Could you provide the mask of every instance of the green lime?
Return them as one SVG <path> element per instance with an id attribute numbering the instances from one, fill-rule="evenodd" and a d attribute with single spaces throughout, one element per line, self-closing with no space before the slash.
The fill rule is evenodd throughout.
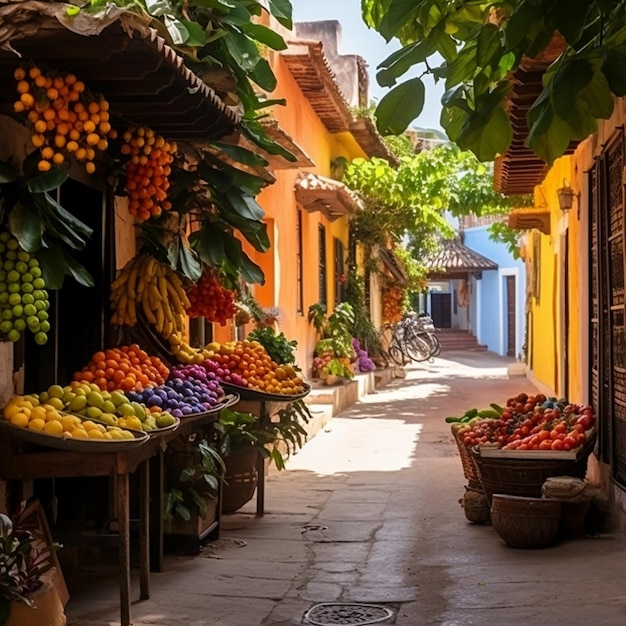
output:
<path id="1" fill-rule="evenodd" d="M 39 263 L 37 259 L 33 257 L 32 256 L 28 262 L 28 266 L 31 268 L 40 266 L 39 265 Z"/>
<path id="2" fill-rule="evenodd" d="M 40 268 L 38 267 L 31 267 L 30 270 L 30 274 L 35 278 L 40 278 L 42 273 Z"/>
<path id="3" fill-rule="evenodd" d="M 16 261 L 17 259 L 17 253 L 14 251 L 13 251 L 10 250 L 5 253 L 5 257 L 9 260 L 12 261 Z"/>
<path id="4" fill-rule="evenodd" d="M 22 283 L 21 288 L 23 292 L 28 293 L 32 293 L 34 288 L 33 289 L 33 285 L 30 283 Z"/>
<path id="5" fill-rule="evenodd" d="M 7 248 L 12 251 L 16 250 L 20 247 L 16 239 L 12 238 L 10 238 L 7 242 Z"/>
<path id="6" fill-rule="evenodd" d="M 39 319 L 40 320 L 47 320 L 48 318 L 49 317 L 47 312 L 43 310 L 37 312 L 37 316 Z"/>
<path id="7" fill-rule="evenodd" d="M 22 294 L 21 299 L 22 303 L 26 305 L 27 304 L 33 304 L 35 300 L 33 295 L 31 294 Z"/>
<path id="8" fill-rule="evenodd" d="M 0 322 L 0 332 L 6 334 L 12 330 L 13 328 L 13 324 L 12 322 L 8 320 L 3 320 L 5 321 Z"/>
<path id="9" fill-rule="evenodd" d="M 17 282 L 11 282 L 13 283 L 9 283 L 7 289 L 9 293 L 16 293 L 20 292 L 21 287 L 19 283 Z"/>
<path id="10" fill-rule="evenodd" d="M 35 315 L 32 315 L 28 317 L 27 316 L 26 323 L 31 330 L 36 331 L 40 330 L 40 322 L 39 318 Z"/>
<path id="11" fill-rule="evenodd" d="M 0 304 L 7 304 L 10 296 L 9 292 L 0 290 Z"/>
<path id="12" fill-rule="evenodd" d="M 29 253 L 23 250 L 19 250 L 17 254 L 17 257 L 19 260 L 27 263 L 30 259 L 31 258 Z"/>
<path id="13" fill-rule="evenodd" d="M 22 278 L 21 278 L 23 283 L 31 283 L 35 280 L 31 272 L 26 272 L 22 274 Z"/>
<path id="14" fill-rule="evenodd" d="M 17 330 L 21 332 L 21 331 L 25 330 L 26 326 L 26 321 L 22 318 L 13 321 L 13 327 Z"/>
<path id="15" fill-rule="evenodd" d="M 22 261 L 18 260 L 15 265 L 15 270 L 19 272 L 21 274 L 26 274 L 28 270 L 28 268 L 27 264 Z M 24 280 L 23 277 L 22 280 Z"/>
<path id="16" fill-rule="evenodd" d="M 34 279 L 32 284 L 35 289 L 44 289 L 45 287 L 45 281 L 41 278 L 38 278 Z"/>
<path id="17" fill-rule="evenodd" d="M 5 231 L 4 231 L 0 233 L 0 242 L 6 243 L 7 242 L 8 242 L 11 237 L 11 235 L 9 232 Z"/>
<path id="18" fill-rule="evenodd" d="M 8 287 L 7 283 L 3 282 L 0 282 L 0 292 L 6 292 L 8 288 Z"/>
<path id="19" fill-rule="evenodd" d="M 21 304 L 17 304 L 12 307 L 12 311 L 15 318 L 20 317 L 24 314 L 24 310 L 22 305 Z M 21 302 L 21 297 L 20 300 Z"/>
<path id="20" fill-rule="evenodd" d="M 34 305 L 38 311 L 46 309 L 45 308 L 45 301 L 43 300 L 35 300 L 34 303 Z"/>
<path id="21" fill-rule="evenodd" d="M 14 269 L 15 264 L 14 263 L 14 262 L 10 260 L 5 260 L 2 266 L 2 267 L 5 271 L 9 272 Z"/>
<path id="22" fill-rule="evenodd" d="M 21 335 L 19 331 L 18 331 L 14 329 L 7 334 L 8 341 L 15 342 L 19 340 Z"/>
<path id="23" fill-rule="evenodd" d="M 0 317 L 4 320 L 12 320 L 13 316 L 12 309 L 6 309 L 4 310 L 3 310 Z"/>
<path id="24" fill-rule="evenodd" d="M 22 296 L 18 293 L 14 293 L 9 295 L 9 305 L 14 306 L 22 303 Z"/>
<path id="25" fill-rule="evenodd" d="M 40 330 L 47 333 L 50 329 L 51 326 L 50 325 L 49 321 L 45 320 L 40 322 Z"/>
<path id="26" fill-rule="evenodd" d="M 32 304 L 27 304 L 23 306 L 24 311 L 24 315 L 29 316 L 36 316 L 37 312 L 37 308 Z"/>
<path id="27" fill-rule="evenodd" d="M 7 281 L 10 283 L 15 283 L 20 280 L 20 275 L 16 270 L 10 269 L 12 270 L 8 271 L 7 277 Z"/>
<path id="28" fill-rule="evenodd" d="M 35 342 L 39 345 L 43 345 L 44 344 L 48 341 L 48 337 L 46 333 L 44 332 L 39 332 L 35 334 L 34 338 Z"/>

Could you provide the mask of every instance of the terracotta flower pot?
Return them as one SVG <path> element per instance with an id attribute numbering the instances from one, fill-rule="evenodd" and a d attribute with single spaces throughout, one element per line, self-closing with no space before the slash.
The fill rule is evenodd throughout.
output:
<path id="1" fill-rule="evenodd" d="M 33 609 L 23 602 L 12 601 L 10 605 L 10 612 L 9 617 L 3 626 L 66 626 L 67 622 L 63 606 L 58 594 L 56 587 L 52 584 L 48 584 L 32 594 L 29 598 L 34 602 L 35 606 Z"/>

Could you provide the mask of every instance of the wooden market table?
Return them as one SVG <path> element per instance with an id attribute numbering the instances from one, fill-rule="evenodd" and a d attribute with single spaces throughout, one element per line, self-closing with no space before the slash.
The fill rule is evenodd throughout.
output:
<path id="1" fill-rule="evenodd" d="M 130 626 L 130 475 L 138 470 L 139 512 L 139 574 L 140 600 L 147 600 L 150 596 L 150 561 L 151 551 L 157 569 L 162 569 L 163 549 L 162 519 L 163 479 L 163 455 L 170 440 L 181 435 L 188 435 L 196 429 L 216 421 L 220 410 L 237 402 L 239 397 L 232 394 L 216 408 L 205 413 L 183 418 L 178 426 L 153 435 L 140 445 L 120 451 L 104 451 L 100 452 L 56 449 L 28 443 L 15 436 L 0 436 L 0 477 L 4 480 L 24 481 L 45 478 L 66 478 L 108 476 L 116 481 L 116 501 L 119 541 L 120 626 Z M 156 463 L 157 475 L 152 484 L 153 500 L 159 508 L 154 519 L 157 532 L 150 533 L 150 463 L 151 459 L 161 459 L 161 463 Z"/>

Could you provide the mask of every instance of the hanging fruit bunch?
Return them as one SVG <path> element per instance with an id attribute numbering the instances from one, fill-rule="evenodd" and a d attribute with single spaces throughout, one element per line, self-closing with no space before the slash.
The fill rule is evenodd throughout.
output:
<path id="1" fill-rule="evenodd" d="M 397 322 L 402 318 L 404 309 L 404 290 L 398 286 L 392 286 L 384 289 L 382 293 L 383 311 L 383 321 L 386 323 L 393 323 Z"/>
<path id="2" fill-rule="evenodd" d="M 34 335 L 35 342 L 41 346 L 48 341 L 47 333 L 50 329 L 47 312 L 50 305 L 44 279 L 37 259 L 20 247 L 17 240 L 11 236 L 9 232 L 0 232 L 0 333 L 13 342 L 18 341 L 27 327 Z"/>
<path id="3" fill-rule="evenodd" d="M 100 95 L 93 94 L 87 90 L 85 84 L 72 73 L 56 74 L 42 70 L 35 66 L 17 68 L 14 73 L 17 84 L 18 99 L 14 103 L 14 110 L 18 113 L 25 113 L 30 127 L 33 132 L 31 139 L 33 145 L 40 149 L 41 159 L 38 164 L 38 169 L 43 172 L 49 171 L 53 165 L 59 166 L 69 161 L 72 156 L 82 163 L 89 175 L 96 171 L 95 160 L 97 153 L 105 151 L 108 146 L 108 138 L 114 138 L 116 134 L 109 122 L 109 103 Z"/>
<path id="4" fill-rule="evenodd" d="M 187 290 L 187 294 L 190 304 L 186 311 L 187 315 L 192 318 L 203 317 L 210 322 L 218 322 L 223 326 L 234 317 L 236 312 L 234 291 L 225 288 L 217 273 L 212 269 L 205 267 L 200 279 Z"/>
<path id="5" fill-rule="evenodd" d="M 148 254 L 139 254 L 127 263 L 111 286 L 111 303 L 114 313 L 111 320 L 113 324 L 134 326 L 137 322 L 137 316 L 140 309 L 148 323 L 153 325 L 157 333 L 172 344 L 178 345 L 183 342 L 185 331 L 185 310 L 190 304 L 180 278 L 170 266 L 160 262 Z"/>
<path id="6" fill-rule="evenodd" d="M 142 221 L 158 216 L 164 211 L 170 210 L 172 206 L 167 199 L 167 192 L 170 186 L 169 177 L 174 155 L 177 151 L 177 146 L 175 142 L 168 142 L 162 137 L 150 129 L 143 127 L 129 128 L 123 135 L 124 142 L 121 147 L 122 154 L 129 156 L 126 166 L 126 183 L 125 188 L 129 195 L 128 209 L 130 214 Z"/>

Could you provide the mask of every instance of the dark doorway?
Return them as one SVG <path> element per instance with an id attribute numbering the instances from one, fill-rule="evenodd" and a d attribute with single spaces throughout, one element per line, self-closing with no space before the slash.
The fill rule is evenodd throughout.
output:
<path id="1" fill-rule="evenodd" d="M 516 280 L 515 276 L 506 276 L 506 281 L 505 285 L 506 289 L 506 297 L 507 309 L 506 313 L 507 317 L 507 356 L 512 357 L 516 357 Z"/>
<path id="2" fill-rule="evenodd" d="M 436 328 L 451 328 L 451 294 L 447 293 L 431 293 L 431 316 Z"/>
<path id="3" fill-rule="evenodd" d="M 25 393 L 38 392 L 55 383 L 68 384 L 74 372 L 82 368 L 94 352 L 101 349 L 107 340 L 105 336 L 105 319 L 109 316 L 108 289 L 111 278 L 111 255 L 107 253 L 108 241 L 107 230 L 113 226 L 106 218 L 104 198 L 101 191 L 69 178 L 57 191 L 57 199 L 61 205 L 94 230 L 85 250 L 72 252 L 73 258 L 84 266 L 94 279 L 95 284 L 93 288 L 82 286 L 70 276 L 66 276 L 61 289 L 49 292 L 51 330 L 47 344 L 38 347 L 28 332 L 25 336 Z"/>

